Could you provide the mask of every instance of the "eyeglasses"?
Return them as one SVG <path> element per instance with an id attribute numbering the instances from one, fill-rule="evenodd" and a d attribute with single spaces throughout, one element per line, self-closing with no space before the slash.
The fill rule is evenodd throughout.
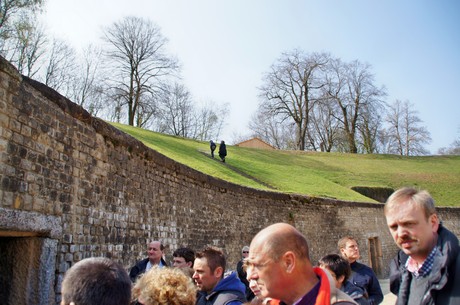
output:
<path id="1" fill-rule="evenodd" d="M 249 253 L 249 251 L 242 251 L 242 253 Z"/>

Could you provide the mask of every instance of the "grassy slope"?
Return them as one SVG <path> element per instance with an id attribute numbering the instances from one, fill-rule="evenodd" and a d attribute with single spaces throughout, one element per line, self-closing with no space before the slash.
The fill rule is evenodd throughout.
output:
<path id="1" fill-rule="evenodd" d="M 329 153 L 250 149 L 227 145 L 228 157 L 225 165 L 218 161 L 209 158 L 209 143 L 185 139 L 152 132 L 120 124 L 112 124 L 116 127 L 140 140 L 146 145 L 175 160 L 207 174 L 238 184 L 260 189 L 268 189 L 268 187 L 243 176 L 241 172 L 254 177 L 282 192 L 305 194 L 311 196 L 335 198 L 344 200 L 372 202 L 372 200 L 351 190 L 352 186 L 390 187 L 395 188 L 408 185 L 428 189 L 435 199 L 438 206 L 460 206 L 460 188 L 460 156 L 441 156 L 403 157 L 391 155 L 374 155 Z"/>

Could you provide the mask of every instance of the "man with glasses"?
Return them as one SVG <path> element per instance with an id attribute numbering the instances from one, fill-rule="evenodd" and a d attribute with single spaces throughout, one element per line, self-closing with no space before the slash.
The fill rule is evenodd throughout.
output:
<path id="1" fill-rule="evenodd" d="M 247 279 L 247 275 L 245 270 L 244 269 L 244 260 L 248 257 L 249 251 L 249 246 L 244 246 L 242 249 L 242 259 L 237 263 L 237 267 L 236 268 L 238 276 L 241 281 L 246 287 L 246 297 L 248 301 L 250 301 L 254 298 L 254 294 L 250 288 L 249 283 Z"/>
<path id="2" fill-rule="evenodd" d="M 282 301 L 285 305 L 337 304 L 357 304 L 348 295 L 336 288 L 333 280 L 330 274 L 318 267 L 313 267 L 310 261 L 307 239 L 294 227 L 286 223 L 278 223 L 267 227 L 259 232 L 253 239 L 250 245 L 249 255 L 246 261 L 247 280 L 256 282 L 260 291 L 260 295 L 262 299 L 270 298 Z"/>
<path id="3" fill-rule="evenodd" d="M 381 303 L 384 299 L 380 284 L 372 268 L 357 261 L 360 257 L 359 247 L 356 240 L 353 237 L 348 236 L 341 238 L 338 242 L 338 249 L 340 253 L 350 264 L 352 274 L 349 280 L 355 285 L 363 289 L 370 305 L 376 305 Z"/>

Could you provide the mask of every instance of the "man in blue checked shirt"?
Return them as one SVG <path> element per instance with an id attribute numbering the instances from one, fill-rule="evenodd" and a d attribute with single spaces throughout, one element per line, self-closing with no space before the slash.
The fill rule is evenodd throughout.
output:
<path id="1" fill-rule="evenodd" d="M 389 197 L 383 209 L 390 232 L 395 242 L 401 250 L 390 266 L 390 290 L 398 296 L 397 304 L 440 304 L 447 305 L 460 304 L 460 248 L 458 238 L 451 232 L 442 226 L 435 209 L 434 201 L 428 192 L 406 187 L 398 190 Z"/>

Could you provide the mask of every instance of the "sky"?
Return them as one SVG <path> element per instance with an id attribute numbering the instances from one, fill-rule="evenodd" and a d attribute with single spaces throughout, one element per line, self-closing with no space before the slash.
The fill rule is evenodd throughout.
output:
<path id="1" fill-rule="evenodd" d="M 326 52 L 345 61 L 357 60 L 371 65 L 377 85 L 386 87 L 388 95 L 386 101 L 391 104 L 397 99 L 411 102 L 431 135 L 433 141 L 427 147 L 434 155 L 440 147 L 449 146 L 455 139 L 460 138 L 460 99 L 457 91 L 460 87 L 460 0 L 390 0 L 380 1 L 358 0 L 131 0 L 47 0 L 42 19 L 49 34 L 66 40 L 79 51 L 90 44 L 99 44 L 103 28 L 127 16 L 134 16 L 147 18 L 159 26 L 164 37 L 169 40 L 167 47 L 169 53 L 177 57 L 181 64 L 183 81 L 196 102 L 213 102 L 230 105 L 230 112 L 224 119 L 227 124 L 221 136 L 229 144 L 238 137 L 250 134 L 248 124 L 260 101 L 258 96 L 263 76 L 283 53 L 297 49 L 307 52 Z"/>

